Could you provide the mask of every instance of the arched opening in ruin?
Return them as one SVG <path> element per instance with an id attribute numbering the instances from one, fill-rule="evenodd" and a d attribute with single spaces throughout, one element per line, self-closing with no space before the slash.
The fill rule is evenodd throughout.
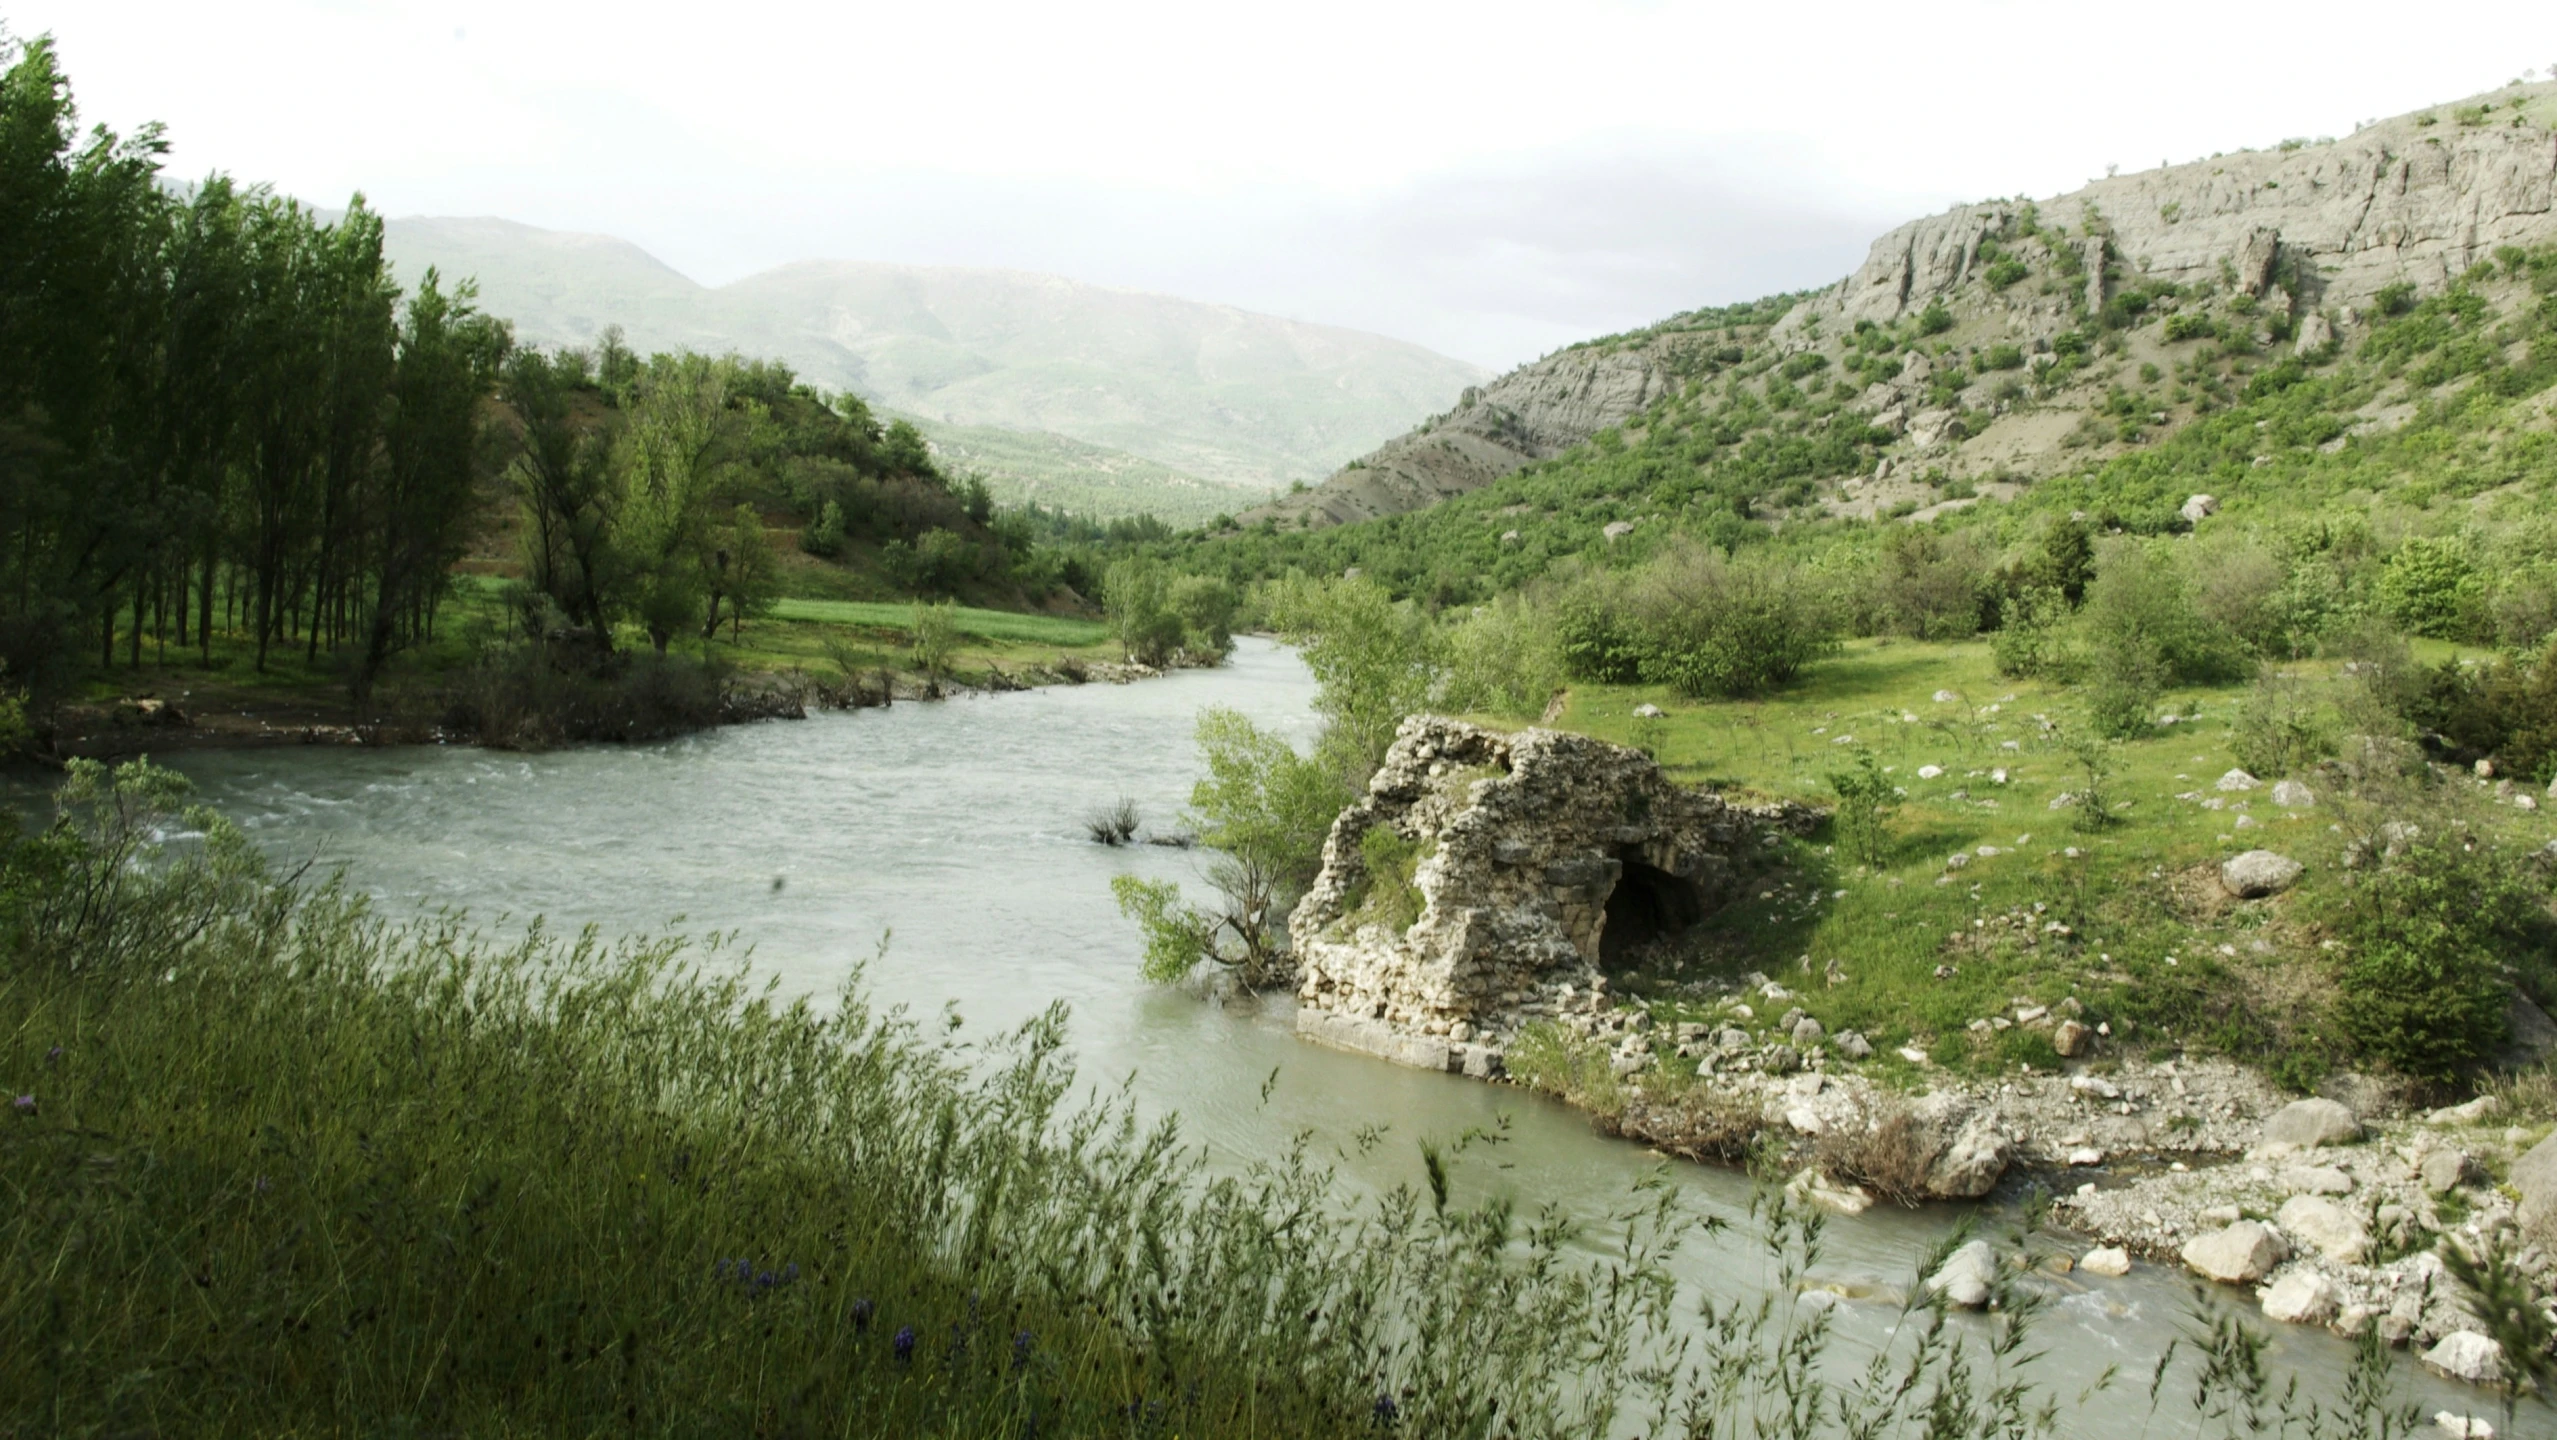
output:
<path id="1" fill-rule="evenodd" d="M 1601 966 L 1613 968 L 1631 963 L 1642 950 L 1662 939 L 1678 937 L 1701 920 L 1706 910 L 1696 885 L 1630 855 L 1619 856 L 1623 869 L 1606 902 L 1600 940 Z"/>

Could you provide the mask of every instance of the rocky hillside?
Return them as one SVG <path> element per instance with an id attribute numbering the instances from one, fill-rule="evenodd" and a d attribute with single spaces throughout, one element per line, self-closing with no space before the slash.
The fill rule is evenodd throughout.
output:
<path id="1" fill-rule="evenodd" d="M 1810 295 L 1676 317 L 1652 329 L 1575 346 L 1464 393 L 1455 408 L 1363 457 L 1317 487 L 1248 516 L 1313 527 L 1420 509 L 1557 455 L 1637 417 L 1689 382 L 1730 373 L 1831 388 L 1891 438 L 1878 477 L 1823 476 L 1834 512 L 1870 514 L 1933 497 L 1912 482 L 2034 480 L 2170 434 L 2209 401 L 2201 385 L 2124 412 L 2125 370 L 2152 384 L 2180 364 L 2191 381 L 2198 352 L 2347 349 L 2412 296 L 2434 293 L 2503 250 L 2557 241 L 2557 84 L 2519 86 L 2371 125 L 2342 140 L 2305 141 L 2107 179 L 2061 197 L 1967 204 L 1885 234 L 1853 276 Z M 2107 336 L 2106 365 L 2060 365 L 2093 334 Z"/>
<path id="2" fill-rule="evenodd" d="M 589 343 L 608 325 L 619 325 L 641 352 L 678 346 L 779 357 L 819 384 L 856 390 L 881 411 L 913 418 L 946 450 L 967 449 L 1004 495 L 1120 514 L 1148 508 L 1194 520 L 1243 506 L 1279 487 L 1320 477 L 1484 376 L 1476 367 L 1388 337 L 1024 272 L 843 262 L 794 263 L 718 288 L 700 286 L 624 240 L 543 230 L 498 219 L 410 218 L 389 223 L 387 245 L 402 275 L 437 266 L 449 277 L 475 276 L 486 308 L 515 320 L 520 338 L 544 345 Z M 1021 444 L 993 443 L 987 430 L 1034 437 Z"/>

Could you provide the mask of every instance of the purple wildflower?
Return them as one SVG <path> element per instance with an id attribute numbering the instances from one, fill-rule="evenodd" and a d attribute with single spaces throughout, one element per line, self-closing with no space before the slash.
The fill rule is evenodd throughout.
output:
<path id="1" fill-rule="evenodd" d="M 892 1342 L 895 1358 L 901 1364 L 911 1363 L 916 1342 L 916 1333 L 910 1325 L 902 1328 L 894 1335 Z"/>
<path id="2" fill-rule="evenodd" d="M 1391 1427 L 1398 1418 L 1399 1408 L 1391 1394 L 1381 1393 L 1377 1396 L 1372 1408 L 1373 1418 L 1380 1427 Z"/>
<path id="3" fill-rule="evenodd" d="M 856 1331 L 866 1331 L 875 1310 L 874 1302 L 867 1297 L 860 1297 L 854 1302 L 849 1311 Z"/>
<path id="4" fill-rule="evenodd" d="M 38 1105 L 36 1096 L 31 1093 L 17 1096 L 12 1104 L 18 1114 L 31 1116 L 37 1113 Z"/>

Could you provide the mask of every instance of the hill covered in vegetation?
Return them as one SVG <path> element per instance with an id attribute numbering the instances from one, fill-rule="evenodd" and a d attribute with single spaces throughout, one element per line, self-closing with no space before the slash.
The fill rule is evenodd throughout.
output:
<path id="1" fill-rule="evenodd" d="M 484 303 L 514 320 L 519 340 L 547 346 L 592 346 L 613 325 L 638 349 L 678 348 L 775 356 L 823 386 L 854 391 L 887 418 L 906 418 L 923 430 L 953 469 L 981 471 L 1001 499 L 1115 516 L 1151 513 L 1189 524 L 1248 507 L 1279 487 L 1316 478 L 1422 415 L 1438 398 L 1483 377 L 1474 367 L 1386 337 L 1024 272 L 835 261 L 793 263 L 717 288 L 698 285 L 627 242 L 486 219 L 417 217 L 389 221 L 385 248 L 402 275 L 412 278 L 430 266 L 478 278 Z"/>

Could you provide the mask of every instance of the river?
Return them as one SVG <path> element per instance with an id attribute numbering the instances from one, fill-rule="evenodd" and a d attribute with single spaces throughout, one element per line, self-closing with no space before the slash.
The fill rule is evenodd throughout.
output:
<path id="1" fill-rule="evenodd" d="M 873 997 L 931 1012 L 952 1004 L 973 1032 L 1014 1024 L 1057 1000 L 1072 1007 L 1071 1037 L 1087 1081 L 1129 1080 L 1141 1106 L 1180 1113 L 1187 1133 L 1223 1164 L 1276 1153 L 1303 1129 L 1341 1149 L 1348 1184 L 1419 1183 L 1416 1141 L 1510 1120 L 1511 1143 L 1459 1161 L 1457 1200 L 1505 1186 L 1529 1213 L 1547 1202 L 1599 1216 L 1658 1161 L 1632 1145 L 1595 1136 L 1581 1116 L 1532 1094 L 1321 1049 L 1294 1039 L 1285 996 L 1223 1005 L 1139 980 L 1136 936 L 1109 896 L 1114 873 L 1194 879 L 1200 857 L 1166 847 L 1098 847 L 1083 832 L 1083 816 L 1128 795 L 1150 825 L 1171 828 L 1197 768 L 1189 731 L 1202 706 L 1229 706 L 1304 743 L 1314 732 L 1311 680 L 1290 651 L 1247 638 L 1228 667 L 1125 686 L 1064 687 L 725 729 L 663 744 L 522 756 L 458 747 L 274 749 L 194 752 L 173 762 L 278 860 L 336 868 L 392 914 L 457 907 L 494 930 L 545 915 L 554 926 L 735 931 L 788 989 L 829 993 L 865 958 Z M 2124 1280 L 2053 1280 L 2061 1297 L 2040 1330 L 2044 1379 L 2067 1405 L 2109 1364 L 2124 1371 L 2113 1393 L 2068 1414 L 2066 1433 L 2091 1437 L 2190 1434 L 2178 1397 L 2164 1399 L 2164 1424 L 2148 1424 L 2147 1373 L 2165 1344 L 2191 1323 L 2194 1288 L 2180 1273 L 2143 1264 Z M 1830 1225 L 1820 1276 L 1853 1293 L 1893 1296 L 1959 1212 L 1882 1209 Z M 2267 1361 L 2314 1395 L 2336 1395 L 2350 1347 L 2323 1332 L 2279 1327 Z M 1725 1295 L 1765 1274 L 1755 1242 L 1733 1238 L 1722 1251 L 1694 1245 L 1682 1261 L 1693 1284 Z M 1743 1218 L 1749 1185 L 1734 1173 L 1680 1164 L 1673 1172 L 1695 1212 Z M 2406 1361 L 2400 1378 L 2434 1409 L 2489 1413 L 2490 1396 L 2432 1380 Z M 1876 1335 L 1897 1313 L 1889 1302 L 1842 1306 L 1842 1331 Z M 1366 1126 L 1389 1126 L 1386 1143 L 1359 1157 L 1349 1137 Z"/>

